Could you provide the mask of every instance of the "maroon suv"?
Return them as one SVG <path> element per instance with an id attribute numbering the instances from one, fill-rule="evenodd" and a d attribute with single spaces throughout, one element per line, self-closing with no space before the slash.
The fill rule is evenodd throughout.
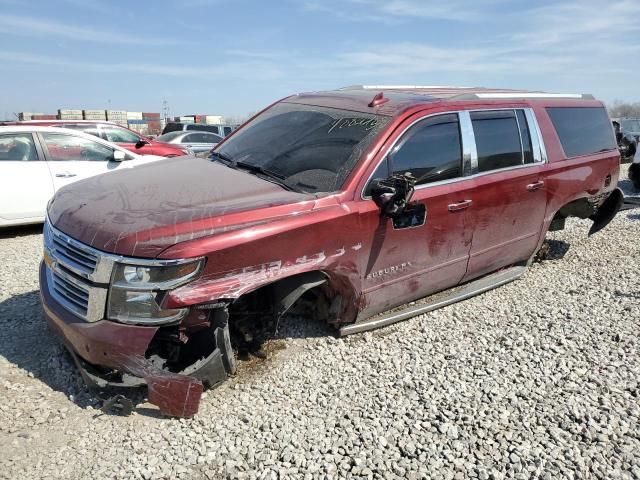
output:
<path id="1" fill-rule="evenodd" d="M 31 125 L 63 127 L 81 131 L 98 137 L 110 142 L 115 143 L 122 147 L 139 155 L 152 155 L 170 157 L 186 155 L 192 153 L 185 149 L 168 143 L 155 141 L 123 126 L 111 122 L 86 120 L 51 120 L 43 121 L 38 120 L 34 121 L 12 122 L 0 122 L 0 125 Z"/>
<path id="2" fill-rule="evenodd" d="M 511 281 L 524 273 L 548 231 L 562 229 L 567 216 L 593 219 L 591 234 L 605 226 L 619 210 L 623 195 L 617 187 L 620 160 L 611 124 L 603 104 L 588 95 L 561 95 L 482 89 L 352 87 L 341 90 L 291 96 L 268 107 L 218 145 L 208 159 L 184 157 L 90 178 L 60 190 L 49 205 L 40 278 L 42 300 L 48 321 L 66 343 L 89 385 L 149 386 L 149 399 L 168 415 L 194 415 L 203 387 L 215 386 L 235 372 L 236 356 L 259 352 L 262 341 L 277 328 L 279 319 L 294 305 L 332 325 L 343 335 L 383 326 L 458 301 Z"/>

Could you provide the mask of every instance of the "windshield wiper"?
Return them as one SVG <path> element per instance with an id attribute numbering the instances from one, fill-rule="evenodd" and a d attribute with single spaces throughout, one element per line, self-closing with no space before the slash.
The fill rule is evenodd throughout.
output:
<path id="1" fill-rule="evenodd" d="M 216 152 L 211 152 L 209 156 L 209 158 L 218 159 L 235 168 L 235 166 L 234 162 L 232 158 L 222 153 Z"/>
<path id="2" fill-rule="evenodd" d="M 295 191 L 292 187 L 285 182 L 286 178 L 285 176 L 275 172 L 268 170 L 261 166 L 248 163 L 241 161 L 234 161 L 233 165 L 251 172 L 258 173 L 265 177 L 271 181 L 279 185 L 288 190 Z"/>

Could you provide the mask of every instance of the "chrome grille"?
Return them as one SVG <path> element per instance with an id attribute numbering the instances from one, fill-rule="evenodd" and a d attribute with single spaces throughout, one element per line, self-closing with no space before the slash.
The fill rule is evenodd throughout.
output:
<path id="1" fill-rule="evenodd" d="M 82 244 L 74 241 L 65 235 L 51 230 L 51 249 L 56 257 L 64 261 L 72 270 L 89 275 L 95 271 L 98 260 L 97 256 L 93 252 L 88 249 L 84 248 Z"/>
<path id="2" fill-rule="evenodd" d="M 58 272 L 52 271 L 51 278 L 51 293 L 55 296 L 57 300 L 68 308 L 84 317 L 87 315 L 89 302 L 89 290 L 75 281 L 72 281 L 70 277 L 61 276 Z"/>

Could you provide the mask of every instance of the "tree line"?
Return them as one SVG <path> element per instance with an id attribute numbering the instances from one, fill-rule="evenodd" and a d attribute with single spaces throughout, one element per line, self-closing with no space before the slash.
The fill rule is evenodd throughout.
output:
<path id="1" fill-rule="evenodd" d="M 640 118 L 640 102 L 630 103 L 618 100 L 614 100 L 614 102 L 610 105 L 608 107 L 610 117 L 615 118 L 621 118 L 627 117 L 636 118 Z"/>

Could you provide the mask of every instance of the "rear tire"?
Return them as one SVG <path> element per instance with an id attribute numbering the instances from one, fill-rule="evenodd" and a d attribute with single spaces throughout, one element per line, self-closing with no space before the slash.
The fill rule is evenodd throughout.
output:
<path id="1" fill-rule="evenodd" d="M 628 175 L 628 176 L 636 190 L 640 190 L 640 163 L 633 163 L 629 166 Z"/>

